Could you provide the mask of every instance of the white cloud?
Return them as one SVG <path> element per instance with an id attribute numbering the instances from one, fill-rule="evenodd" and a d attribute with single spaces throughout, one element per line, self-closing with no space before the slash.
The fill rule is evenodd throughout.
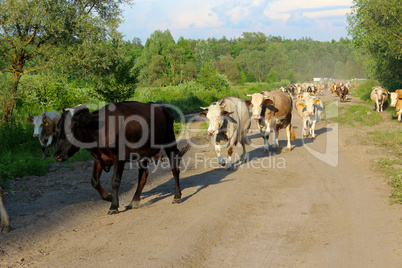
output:
<path id="1" fill-rule="evenodd" d="M 349 9 L 339 9 L 333 10 L 317 11 L 307 12 L 303 12 L 303 15 L 309 18 L 321 18 L 335 16 L 343 16 L 351 12 L 351 11 L 350 7 Z"/>

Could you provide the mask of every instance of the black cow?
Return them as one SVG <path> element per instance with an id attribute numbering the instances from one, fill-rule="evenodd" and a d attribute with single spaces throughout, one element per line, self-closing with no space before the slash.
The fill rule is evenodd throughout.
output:
<path id="1" fill-rule="evenodd" d="M 85 105 L 80 105 L 68 111 L 64 111 L 57 126 L 56 135 L 57 139 L 54 157 L 56 161 L 64 161 L 75 154 L 80 148 L 84 148 L 90 152 L 94 158 L 93 171 L 91 181 L 93 186 L 100 194 L 103 199 L 112 203 L 108 214 L 118 213 L 119 202 L 118 194 L 125 163 L 133 158 L 137 160 L 142 161 L 139 168 L 138 186 L 132 201 L 127 209 L 138 207 L 142 190 L 146 183 L 148 174 L 148 164 L 151 158 L 157 155 L 163 147 L 169 160 L 175 182 L 175 191 L 173 203 L 181 203 L 181 192 L 179 182 L 179 164 L 181 156 L 188 150 L 188 146 L 179 152 L 174 134 L 172 111 L 167 107 L 160 104 L 133 102 L 121 102 L 115 104 L 111 104 L 91 113 Z M 112 183 L 113 194 L 106 192 L 102 187 L 99 180 L 102 170 L 109 171 L 112 165 L 114 168 Z"/>

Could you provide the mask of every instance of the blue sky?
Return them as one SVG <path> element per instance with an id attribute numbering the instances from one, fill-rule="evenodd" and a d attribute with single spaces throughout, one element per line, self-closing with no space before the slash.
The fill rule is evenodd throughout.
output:
<path id="1" fill-rule="evenodd" d="M 176 41 L 182 36 L 186 39 L 197 39 L 214 37 L 218 39 L 224 36 L 229 39 L 241 37 L 243 32 L 261 32 L 267 35 L 280 36 L 292 39 L 298 39 L 304 37 L 310 37 L 315 40 L 324 41 L 338 40 L 342 37 L 347 37 L 347 23 L 346 14 L 350 12 L 353 0 L 216 0 L 135 0 L 133 7 L 125 7 L 123 15 L 125 20 L 118 30 L 123 33 L 126 40 L 131 40 L 135 37 L 140 37 L 143 45 L 154 31 L 169 29 Z"/>

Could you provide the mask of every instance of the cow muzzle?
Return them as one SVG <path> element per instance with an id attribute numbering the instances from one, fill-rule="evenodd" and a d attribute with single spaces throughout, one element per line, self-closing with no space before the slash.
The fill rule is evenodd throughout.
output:
<path id="1" fill-rule="evenodd" d="M 215 130 L 209 130 L 208 133 L 209 135 L 213 135 L 217 133 L 216 132 Z"/>
<path id="2" fill-rule="evenodd" d="M 35 134 L 33 135 L 35 138 L 39 138 L 39 134 Z"/>
<path id="3" fill-rule="evenodd" d="M 256 114 L 253 114 L 252 117 L 254 119 L 260 119 L 260 115 Z"/>

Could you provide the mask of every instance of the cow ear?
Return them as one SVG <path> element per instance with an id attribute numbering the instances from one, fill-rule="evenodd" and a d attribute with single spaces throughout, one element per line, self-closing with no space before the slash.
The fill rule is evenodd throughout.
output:
<path id="1" fill-rule="evenodd" d="M 223 111 L 222 110 L 221 115 L 225 116 L 229 116 L 229 112 L 225 111 Z"/>
<path id="2" fill-rule="evenodd" d="M 34 117 L 30 115 L 29 116 L 27 119 L 30 123 L 33 123 L 34 119 Z"/>
<path id="3" fill-rule="evenodd" d="M 273 101 L 270 99 L 265 99 L 263 102 L 263 104 L 267 106 L 273 104 Z"/>
<path id="4" fill-rule="evenodd" d="M 306 105 L 303 103 L 299 103 L 299 107 L 302 108 Z"/>
<path id="5" fill-rule="evenodd" d="M 318 100 L 317 98 L 314 102 L 314 104 L 318 105 L 320 102 L 319 98 Z"/>
<path id="6" fill-rule="evenodd" d="M 206 112 L 201 112 L 199 115 L 199 116 L 204 117 L 206 117 Z"/>
<path id="7" fill-rule="evenodd" d="M 245 102 L 248 108 L 251 104 L 251 101 L 249 100 L 245 100 Z"/>
<path id="8" fill-rule="evenodd" d="M 82 127 L 88 125 L 89 121 L 90 122 L 92 115 L 91 117 L 91 113 L 87 112 L 86 112 L 84 113 L 83 113 L 79 116 L 78 121 L 78 126 Z"/>
<path id="9" fill-rule="evenodd" d="M 50 124 L 50 120 L 46 117 L 44 117 L 42 121 L 45 126 L 48 126 Z"/>

